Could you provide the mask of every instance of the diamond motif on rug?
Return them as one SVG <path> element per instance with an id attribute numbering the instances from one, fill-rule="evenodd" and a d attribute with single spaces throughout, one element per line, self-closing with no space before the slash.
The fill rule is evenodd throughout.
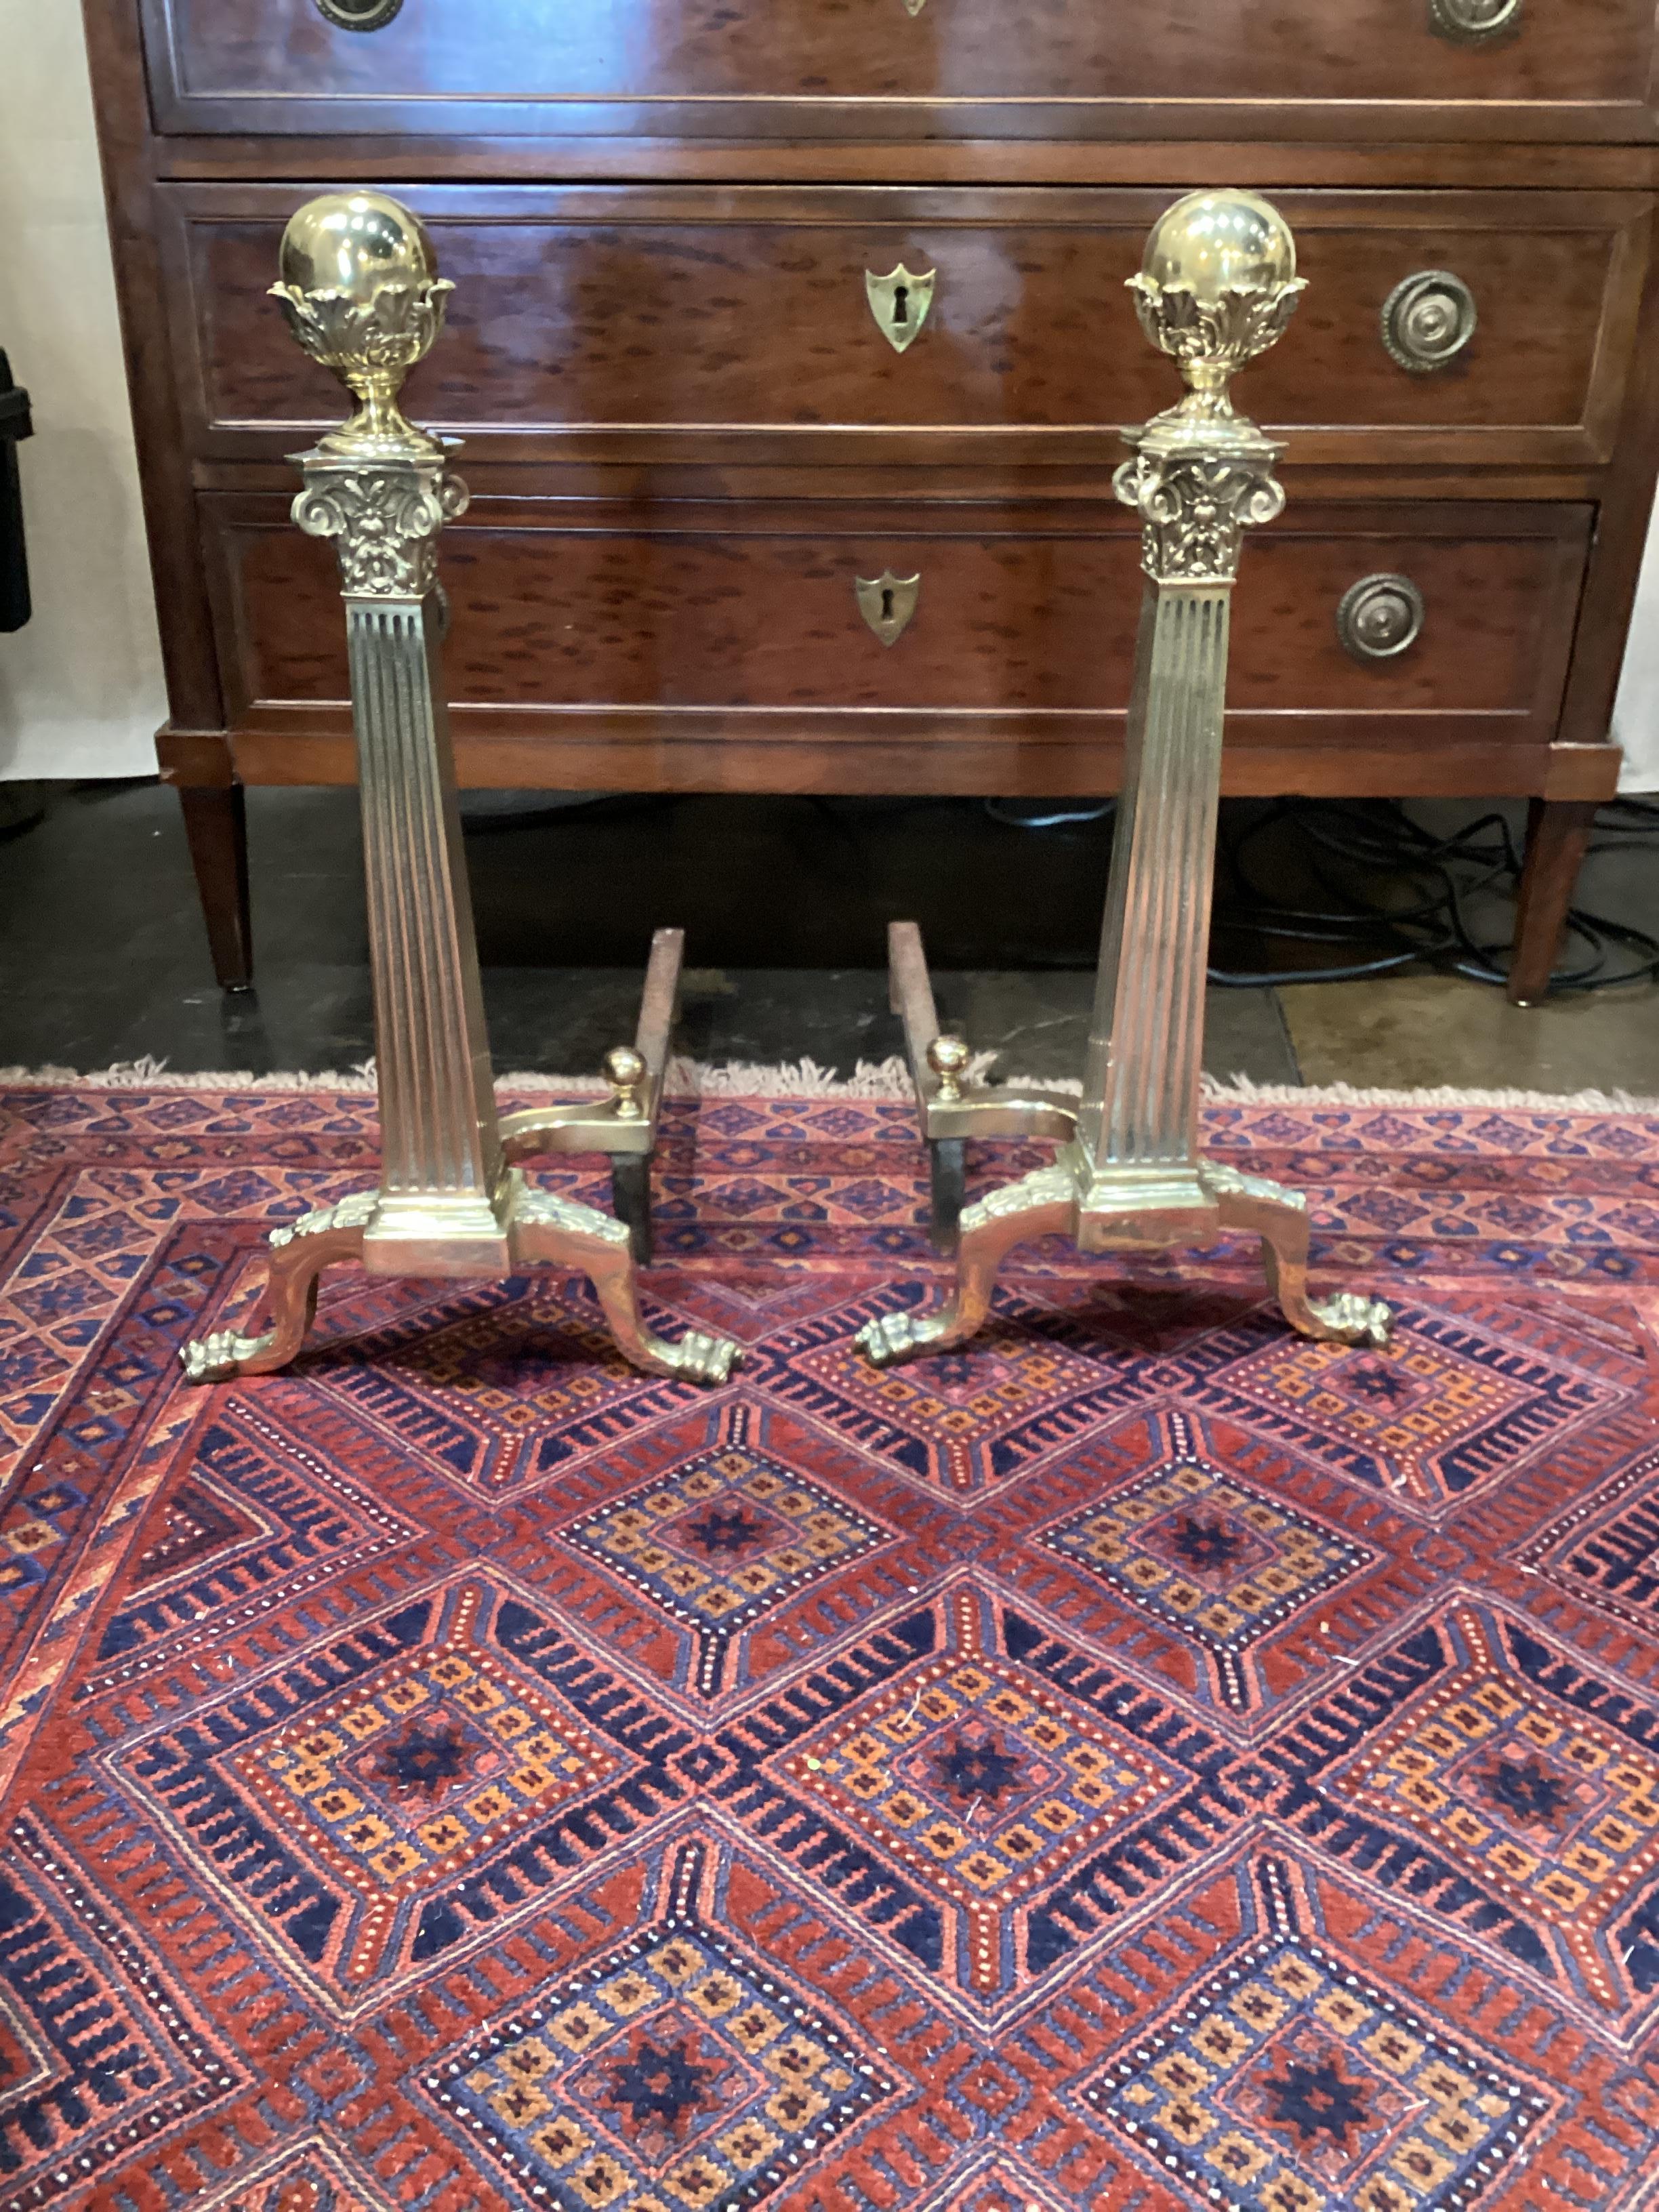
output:
<path id="1" fill-rule="evenodd" d="M 948 1492 L 979 1491 L 1006 1482 L 1060 1444 L 1087 1431 L 1103 1415 L 1140 1394 L 1133 1364 L 1091 1356 L 1086 1331 L 1074 1317 L 1019 1305 L 1003 1293 L 994 1319 L 980 1338 L 960 1350 L 885 1369 L 873 1368 L 856 1349 L 852 1339 L 865 1321 L 893 1307 L 889 1290 L 775 1336 L 759 1348 L 746 1372 L 752 1384 L 899 1469 Z"/>
<path id="2" fill-rule="evenodd" d="M 997 2008 L 1143 1889 L 1150 1866 L 1193 1856 L 1237 1823 L 1242 1809 L 1218 1784 L 1225 1756 L 1215 1738 L 1168 1705 L 961 1583 L 939 1603 L 892 1624 L 716 1738 L 731 1769 L 710 1790 L 801 1872 L 949 1986 Z"/>
<path id="3" fill-rule="evenodd" d="M 898 1686 L 857 1706 L 831 1729 L 809 1736 L 783 1763 L 783 1771 L 898 1859 L 927 1887 L 991 1927 L 1000 1909 L 1039 1882 L 1045 1883 L 1115 1826 L 1131 1821 L 1168 1790 L 1171 1773 L 1085 1712 L 1001 1660 L 961 1663 L 942 1660 L 905 1677 Z"/>
<path id="4" fill-rule="evenodd" d="M 1461 1607 L 1354 1677 L 1341 1706 L 1322 1705 L 1273 1749 L 1275 1764 L 1306 1765 L 1281 1807 L 1292 1821 L 1337 1857 L 1352 1858 L 1386 1889 L 1408 1881 L 1413 1894 L 1463 1942 L 1499 1945 L 1509 1972 L 1518 1964 L 1598 2015 L 1631 2026 L 1652 2012 L 1659 1988 L 1659 1751 L 1653 1747 L 1652 1716 L 1607 1691 L 1584 1667 L 1498 1614 Z"/>
<path id="5" fill-rule="evenodd" d="M 1186 1358 L 1160 1364 L 1156 1374 L 1163 1387 L 1187 1387 L 1196 1406 L 1227 1415 L 1315 1454 L 1331 1469 L 1395 1492 L 1421 1507 L 1439 1508 L 1491 1478 L 1519 1471 L 1619 1395 L 1595 1377 L 1440 1311 L 1396 1308 L 1395 1337 L 1384 1348 L 1313 1342 L 1285 1334 L 1274 1322 L 1221 1333 Z"/>
<path id="6" fill-rule="evenodd" d="M 469 1867 L 488 1847 L 617 1776 L 623 1765 L 527 1678 L 477 1643 L 448 1642 L 375 1672 L 342 1698 L 319 1709 L 298 1734 L 281 1733 L 234 1758 L 229 1768 L 288 1833 L 299 1835 L 345 1880 L 370 1897 L 396 1902 Z"/>
<path id="7" fill-rule="evenodd" d="M 270 2166 L 251 2172 L 240 2160 L 237 2172 L 225 2183 L 191 2199 L 191 2212 L 395 2212 L 393 2198 L 367 2180 L 360 2168 L 348 2165 L 335 2144 L 317 2138 L 283 2154 Z"/>
<path id="8" fill-rule="evenodd" d="M 1261 1942 L 1083 2093 L 1091 2106 L 1193 2185 L 1203 2200 L 1239 2212 L 1467 2212 L 1494 2196 L 1543 2101 L 1522 2081 L 1425 2026 L 1358 1978 L 1317 1943 L 1285 1935 Z"/>
<path id="9" fill-rule="evenodd" d="M 1479 1664 L 1462 1670 L 1418 1702 L 1335 1781 L 1340 1796 L 1374 1813 L 1407 1821 L 1464 1866 L 1483 1875 L 1527 1915 L 1559 1929 L 1575 1949 L 1592 1930 L 1604 1931 L 1624 1902 L 1659 1866 L 1659 1757 L 1525 1684 Z M 1599 1976 L 1594 1949 L 1586 1946 L 1588 1972 Z"/>
<path id="10" fill-rule="evenodd" d="M 1251 1646 L 1339 1583 L 1376 1564 L 1378 1553 L 1206 1463 L 1188 1448 L 1179 1457 L 1102 1502 L 1045 1531 L 1036 1540 L 1108 1584 L 1138 1608 L 1218 1656 L 1223 1692 L 1233 1705 L 1243 1705 L 1249 1692 L 1237 1662 Z M 1177 1443 L 1187 1435 L 1186 1425 L 1172 1416 Z"/>
<path id="11" fill-rule="evenodd" d="M 843 2135 L 891 2093 L 892 2084 L 834 2028 L 792 1996 L 775 1965 L 754 1964 L 719 1936 L 678 1919 L 653 1929 L 449 2063 L 428 2085 L 465 2128 L 472 2150 L 503 2168 L 506 2185 L 569 2212 L 702 2212 L 717 2204 L 759 2203 L 784 2185 L 800 2190 Z"/>
<path id="12" fill-rule="evenodd" d="M 851 1507 L 745 1441 L 741 1432 L 684 1463 L 667 1479 L 632 1491 L 603 1511 L 563 1532 L 563 1540 L 636 1587 L 659 1608 L 698 1632 L 700 1686 L 712 1690 L 719 1678 L 720 1656 L 728 1638 L 765 1613 L 884 1541 L 888 1534 Z"/>
<path id="13" fill-rule="evenodd" d="M 691 1741 L 532 1609 L 488 1583 L 461 1577 L 441 1594 L 313 1650 L 249 1688 L 238 1684 L 199 1705 L 188 1723 L 141 1730 L 105 1753 L 106 1769 L 149 1824 L 196 1864 L 260 1946 L 275 1945 L 330 2006 L 351 2008 L 371 1986 L 420 1968 L 454 1945 L 501 1930 L 510 1911 L 533 1911 L 538 1896 L 687 1793 L 677 1762 Z"/>

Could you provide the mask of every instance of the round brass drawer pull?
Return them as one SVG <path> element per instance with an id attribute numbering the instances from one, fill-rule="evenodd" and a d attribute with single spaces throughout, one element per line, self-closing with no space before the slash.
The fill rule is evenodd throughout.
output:
<path id="1" fill-rule="evenodd" d="M 1427 374 L 1447 368 L 1467 349 L 1478 326 L 1478 310 L 1470 288 L 1457 276 L 1442 270 L 1415 273 L 1395 287 L 1382 307 L 1381 323 L 1384 347 L 1398 365 L 1413 374 Z"/>
<path id="2" fill-rule="evenodd" d="M 1428 0 L 1431 28 L 1439 35 L 1453 42 L 1468 45 L 1488 45 L 1514 34 L 1520 27 L 1526 0 Z"/>
<path id="3" fill-rule="evenodd" d="M 398 15 L 404 0 L 314 0 L 320 15 L 334 27 L 354 32 L 372 32 L 384 27 Z"/>
<path id="4" fill-rule="evenodd" d="M 1398 574 L 1378 574 L 1357 581 L 1342 598 L 1336 617 L 1338 634 L 1343 646 L 1354 658 L 1364 660 L 1389 659 L 1405 652 L 1418 640 L 1425 623 L 1425 605 L 1422 593 L 1409 578 Z"/>

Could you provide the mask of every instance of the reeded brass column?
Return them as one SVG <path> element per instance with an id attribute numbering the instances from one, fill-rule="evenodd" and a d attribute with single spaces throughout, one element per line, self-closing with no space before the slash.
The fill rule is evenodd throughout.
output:
<path id="1" fill-rule="evenodd" d="M 1156 225 L 1132 289 L 1145 335 L 1178 362 L 1189 390 L 1181 404 L 1125 437 L 1133 452 L 1116 475 L 1117 495 L 1141 516 L 1145 586 L 1091 1030 L 1079 1103 L 1051 1095 L 996 1093 L 940 1074 L 967 1057 L 959 1042 L 938 1036 L 920 939 L 911 925 L 895 925 L 890 966 L 935 1169 L 935 1240 L 958 1253 L 956 1297 L 936 1317 L 894 1315 L 868 1324 L 858 1341 L 878 1364 L 962 1341 L 982 1324 L 1002 1256 L 1018 1243 L 1060 1231 L 1086 1251 L 1203 1246 L 1228 1226 L 1255 1231 L 1285 1319 L 1312 1338 L 1383 1341 L 1390 1318 L 1383 1304 L 1354 1291 L 1313 1301 L 1304 1286 L 1310 1225 L 1301 1194 L 1200 1157 L 1198 1123 L 1207 953 L 1231 599 L 1245 527 L 1273 520 L 1285 506 L 1275 447 L 1230 401 L 1231 375 L 1282 335 L 1302 293 L 1291 231 L 1271 204 L 1250 193 L 1208 191 L 1182 200 Z M 1055 1134 L 1065 1138 L 1057 1161 L 939 1224 L 940 1192 L 956 1179 L 955 1160 L 940 1153 L 970 1134 Z"/>
<path id="2" fill-rule="evenodd" d="M 282 282 L 271 289 L 301 345 L 344 382 L 357 403 L 350 420 L 295 460 L 304 480 L 292 512 L 302 531 L 335 542 L 342 578 L 359 769 L 383 1153 L 380 1186 L 311 1213 L 271 1236 L 270 1331 L 253 1338 L 223 1330 L 184 1350 L 186 1373 L 198 1382 L 268 1372 L 294 1357 L 314 1310 L 318 1274 L 331 1261 L 352 1259 L 379 1273 L 495 1279 L 536 1261 L 579 1269 L 591 1277 L 622 1351 L 640 1366 L 700 1382 L 723 1381 L 738 1355 L 732 1343 L 692 1331 L 677 1344 L 648 1334 L 637 1315 L 634 1246 L 648 1246 L 648 1221 L 640 1221 L 641 1168 L 648 1168 L 679 959 L 679 933 L 658 933 L 636 1047 L 611 1054 L 613 1097 L 605 1105 L 532 1110 L 498 1124 L 439 653 L 442 625 L 435 566 L 438 532 L 468 501 L 444 444 L 405 421 L 397 401 L 403 379 L 441 331 L 447 293 L 422 225 L 393 199 L 362 191 L 313 200 L 293 217 L 283 239 Z M 552 1150 L 611 1152 L 635 1218 L 634 1226 L 532 1187 L 508 1161 Z"/>

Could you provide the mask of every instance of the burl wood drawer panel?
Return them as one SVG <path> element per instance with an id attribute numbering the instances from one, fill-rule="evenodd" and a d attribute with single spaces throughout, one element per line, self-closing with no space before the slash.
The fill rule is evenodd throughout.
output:
<path id="1" fill-rule="evenodd" d="M 164 130 L 222 131 L 638 131 L 682 135 L 898 137 L 920 120 L 948 135 L 1285 135 L 1631 137 L 1646 128 L 1656 26 L 1652 0 L 927 0 L 913 16 L 902 0 L 408 0 L 384 27 L 365 33 L 331 26 L 312 0 L 144 0 L 146 44 L 159 122 Z M 1486 33 L 1464 42 L 1436 33 L 1449 20 Z"/>
<path id="2" fill-rule="evenodd" d="M 890 754 L 882 788 L 933 788 L 927 754 L 969 735 L 1086 749 L 1115 730 L 1128 696 L 1140 586 L 1135 520 L 1117 507 L 942 507 L 924 527 L 887 507 L 830 501 L 784 508 L 698 501 L 649 509 L 483 498 L 443 538 L 441 574 L 452 612 L 446 665 L 458 739 L 507 732 L 523 750 L 603 734 L 662 775 L 665 745 L 763 739 L 780 753 L 777 787 L 799 787 L 782 756 L 877 742 Z M 1411 752 L 1474 739 L 1488 747 L 1542 745 L 1552 733 L 1578 599 L 1589 511 L 1570 507 L 1337 507 L 1302 500 L 1292 515 L 1252 538 L 1235 609 L 1229 740 L 1242 747 L 1310 748 L 1347 742 Z M 294 530 L 276 495 L 212 494 L 203 498 L 228 706 L 238 730 L 316 735 L 349 728 L 342 620 L 331 551 Z M 1338 639 L 1338 609 L 1352 586 L 1378 573 L 1405 575 L 1422 598 L 1421 635 L 1390 659 L 1358 659 Z M 884 645 L 860 614 L 856 584 L 920 577 L 915 615 L 894 643 Z"/>
<path id="3" fill-rule="evenodd" d="M 1180 391 L 1172 366 L 1146 346 L 1124 288 L 1168 191 L 728 187 L 398 187 L 431 226 L 444 271 L 457 284 L 444 336 L 404 388 L 410 416 L 482 442 L 498 458 L 873 459 L 902 440 L 904 459 L 1102 461 L 1115 448 L 1115 428 L 1168 405 Z M 1292 438 L 1302 461 L 1597 463 L 1610 453 L 1628 376 L 1653 215 L 1649 196 L 1626 193 L 1292 191 L 1276 196 L 1295 229 L 1309 292 L 1284 341 L 1240 379 L 1240 404 Z M 307 193 L 290 186 L 169 186 L 161 192 L 173 266 L 174 335 L 192 444 L 220 459 L 284 452 L 341 411 L 338 386 L 297 349 L 268 296 L 283 222 Z M 1405 279 L 1443 271 L 1468 289 L 1474 333 L 1444 365 L 1425 373 L 1401 365 L 1384 337 L 1385 308 Z M 865 278 L 937 272 L 925 319 L 901 353 L 883 325 L 918 317 L 917 292 L 874 308 Z"/>

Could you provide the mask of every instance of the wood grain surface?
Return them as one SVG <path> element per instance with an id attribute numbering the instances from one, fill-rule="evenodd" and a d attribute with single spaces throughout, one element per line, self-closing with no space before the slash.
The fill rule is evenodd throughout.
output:
<path id="1" fill-rule="evenodd" d="M 631 110 L 645 129 L 709 127 L 715 135 L 789 137 L 806 129 L 844 137 L 909 136 L 893 124 L 927 112 L 935 131 L 971 137 L 1029 134 L 1047 110 L 1082 128 L 1141 134 L 1151 110 L 1170 132 L 1213 130 L 1216 116 L 1255 136 L 1403 136 L 1399 125 L 1462 137 L 1504 131 L 1549 138 L 1638 134 L 1653 64 L 1654 13 L 1649 0 L 1528 0 L 1516 35 L 1464 46 L 1435 35 L 1428 0 L 1121 0 L 1114 6 L 1079 6 L 1074 0 L 933 0 L 913 17 L 897 0 L 572 0 L 551 9 L 542 0 L 409 0 L 389 25 L 368 36 L 332 27 L 307 0 L 142 0 L 163 129 L 386 131 L 610 127 Z"/>
<path id="2" fill-rule="evenodd" d="M 574 451 L 605 458 L 752 459 L 760 438 L 776 453 L 901 443 L 908 459 L 972 443 L 983 454 L 1060 459 L 1087 433 L 1145 418 L 1179 395 L 1174 368 L 1145 343 L 1124 288 L 1167 194 L 1144 191 L 600 188 L 399 187 L 429 225 L 454 293 L 443 338 L 404 387 L 410 414 L 513 456 Z M 1651 200 L 1646 194 L 1330 192 L 1281 194 L 1309 289 L 1288 337 L 1240 380 L 1240 404 L 1296 441 L 1302 461 L 1604 461 L 1615 437 L 1648 257 Z M 338 416 L 338 386 L 296 349 L 266 295 L 291 188 L 191 185 L 162 190 L 177 317 L 173 336 L 192 443 L 216 457 L 273 453 Z M 1455 272 L 1474 293 L 1480 323 L 1467 350 L 1443 370 L 1412 374 L 1382 343 L 1382 311 L 1400 281 L 1435 269 Z M 898 266 L 938 273 L 928 318 L 902 356 L 885 340 L 866 300 L 865 276 Z"/>
<path id="3" fill-rule="evenodd" d="M 683 502 L 672 523 L 600 505 L 484 498 L 444 534 L 441 572 L 451 612 L 445 678 L 460 728 L 471 711 L 493 712 L 560 746 L 584 718 L 682 717 L 700 744 L 740 732 L 757 710 L 789 759 L 784 787 L 795 788 L 816 747 L 826 775 L 842 724 L 861 716 L 926 728 L 888 787 L 935 789 L 952 728 L 1026 718 L 1072 721 L 1068 741 L 1086 748 L 1127 700 L 1140 590 L 1138 528 L 1122 509 L 1078 507 L 1060 524 L 1049 509 L 962 507 L 918 532 L 907 513 L 849 502 L 796 508 Z M 1577 604 L 1589 516 L 1580 508 L 1330 507 L 1303 507 L 1251 543 L 1237 597 L 1229 696 L 1238 743 L 1285 748 L 1327 744 L 1334 720 L 1370 728 L 1397 746 L 1435 745 L 1452 723 L 1486 743 L 1544 746 L 1553 727 Z M 347 727 L 343 634 L 331 550 L 294 532 L 278 497 L 216 494 L 205 501 L 234 722 L 240 727 L 297 733 Z M 1362 662 L 1339 642 L 1336 611 L 1350 585 L 1376 572 L 1409 575 L 1428 607 L 1422 638 L 1397 659 Z M 884 647 L 858 612 L 855 582 L 885 573 L 921 578 L 916 615 L 896 644 Z"/>

